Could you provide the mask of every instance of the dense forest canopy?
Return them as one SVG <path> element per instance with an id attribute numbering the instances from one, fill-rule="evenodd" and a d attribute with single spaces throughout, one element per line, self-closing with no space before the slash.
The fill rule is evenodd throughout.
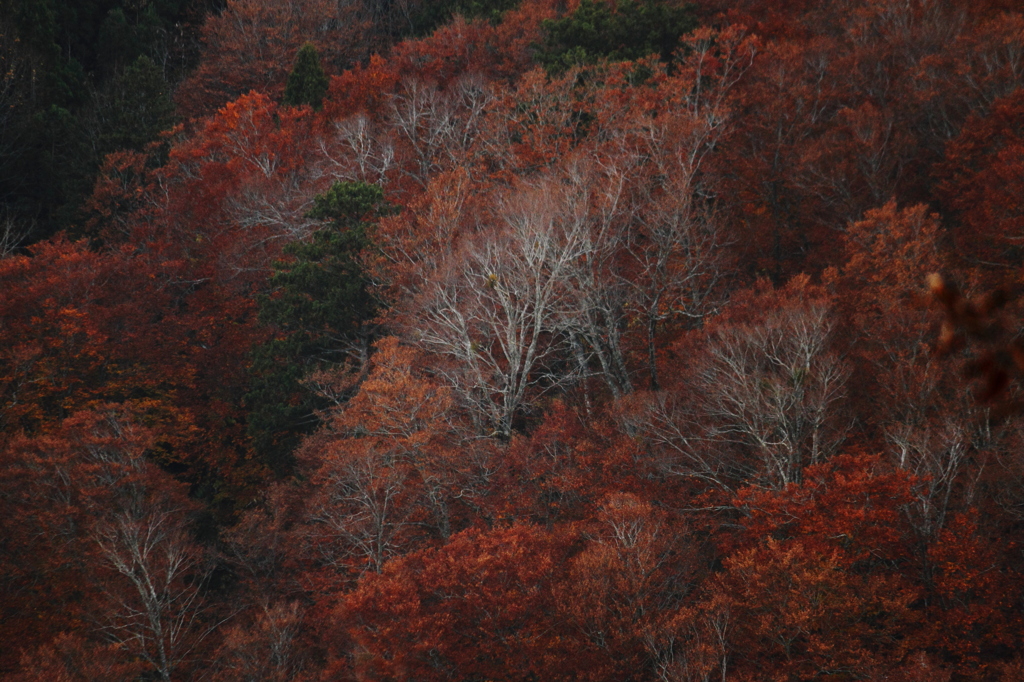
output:
<path id="1" fill-rule="evenodd" d="M 560 680 L 692 682 L 707 680 L 1024 680 L 1024 416 L 1020 405 L 1024 182 L 1024 14 L 1012 0 L 136 0 L 0 0 L 0 634 L 0 677 L 28 682 L 122 680 Z"/>

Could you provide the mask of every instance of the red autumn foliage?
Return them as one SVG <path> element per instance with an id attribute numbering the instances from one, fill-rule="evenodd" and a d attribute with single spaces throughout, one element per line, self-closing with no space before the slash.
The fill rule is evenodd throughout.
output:
<path id="1" fill-rule="evenodd" d="M 600 62 L 549 75 L 536 62 L 551 20 L 594 9 L 578 2 L 448 3 L 455 15 L 430 34 L 400 39 L 423 5 L 414 1 L 233 0 L 205 21 L 198 67 L 177 89 L 179 125 L 144 153 L 119 151 L 105 159 L 80 225 L 63 234 L 0 256 L 0 585 L 0 675 L 23 680 L 175 679 L 662 680 L 1015 680 L 1020 677 L 1024 459 L 1020 455 L 1020 283 L 1023 18 L 1010 1 L 703 2 L 673 61 Z M 247 436 L 255 347 L 272 337 L 257 313 L 289 243 L 316 247 L 328 228 L 361 243 L 353 267 L 364 272 L 378 308 L 357 361 L 327 359 L 293 383 L 319 400 L 290 476 L 272 481 Z M 309 217 L 318 197 L 338 182 L 379 184 L 388 204 L 360 229 Z M 314 43 L 332 80 L 322 109 L 278 104 L 299 45 Z M 626 5 L 596 0 L 618 21 Z"/>
<path id="2" fill-rule="evenodd" d="M 829 462 L 808 468 L 804 482 L 781 491 L 742 490 L 735 503 L 747 514 L 740 522 L 743 530 L 725 541 L 730 544 L 721 581 L 715 589 L 730 604 L 735 624 L 731 645 L 738 651 L 759 651 L 758 656 L 745 656 L 734 664 L 740 679 L 754 679 L 768 671 L 774 680 L 818 670 L 847 670 L 870 675 L 897 667 L 909 649 L 905 636 L 914 630 L 916 618 L 912 608 L 920 589 L 902 573 L 914 558 L 908 553 L 910 530 L 902 511 L 911 501 L 911 479 L 902 471 L 890 471 L 878 456 L 839 455 Z"/>
<path id="3" fill-rule="evenodd" d="M 335 615 L 348 628 L 353 648 L 352 664 L 355 674 L 367 679 L 413 678 L 452 675 L 459 677 L 501 677 L 526 680 L 538 675 L 560 676 L 576 667 L 560 631 L 552 585 L 564 568 L 564 555 L 572 538 L 529 526 L 520 525 L 488 531 L 469 530 L 454 536 L 444 548 L 413 553 L 390 564 L 382 574 L 366 578 Z"/>

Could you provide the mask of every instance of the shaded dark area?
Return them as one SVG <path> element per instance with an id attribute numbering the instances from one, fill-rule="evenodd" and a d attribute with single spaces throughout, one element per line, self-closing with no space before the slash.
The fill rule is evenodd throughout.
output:
<path id="1" fill-rule="evenodd" d="M 516 7 L 520 4 L 520 0 L 441 0 L 436 2 L 421 2 L 412 13 L 410 19 L 410 34 L 417 36 L 424 36 L 428 35 L 441 26 L 449 22 L 456 14 L 468 20 L 480 19 L 497 23 L 505 12 Z"/>
<path id="2" fill-rule="evenodd" d="M 121 149 L 140 149 L 173 123 L 171 100 L 173 87 L 196 62 L 198 29 L 206 13 L 219 8 L 222 3 L 199 0 L 161 0 L 140 3 L 127 0 L 5 0 L 0 7 L 0 111 L 0 212 L 20 236 L 22 245 L 32 243 L 80 223 L 79 206 L 91 192 L 95 175 L 105 154 Z"/>
<path id="3" fill-rule="evenodd" d="M 561 19 L 549 20 L 544 23 L 546 34 L 545 40 L 538 52 L 538 60 L 551 73 L 561 73 L 570 68 L 592 64 L 603 59 L 614 61 L 638 60 L 654 54 L 664 62 L 669 62 L 679 45 L 679 38 L 698 26 L 691 6 L 668 3 L 657 0 L 623 0 L 615 3 L 602 0 L 582 0 L 578 8 Z"/>

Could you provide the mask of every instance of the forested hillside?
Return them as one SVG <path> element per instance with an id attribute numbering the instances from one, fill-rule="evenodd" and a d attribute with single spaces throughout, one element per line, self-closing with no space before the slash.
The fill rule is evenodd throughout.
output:
<path id="1" fill-rule="evenodd" d="M 1024 411 L 1021 401 L 1024 239 L 1024 14 L 1013 0 L 321 0 L 0 0 L 0 642 L 0 678 L 26 682 L 411 680 L 649 682 L 851 680 L 1016 682 L 1024 678 Z"/>

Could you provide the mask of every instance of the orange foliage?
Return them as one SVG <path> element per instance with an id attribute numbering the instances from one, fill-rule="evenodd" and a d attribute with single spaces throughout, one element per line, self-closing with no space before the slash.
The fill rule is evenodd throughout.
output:
<path id="1" fill-rule="evenodd" d="M 563 558 L 572 538 L 528 526 L 520 525 L 488 531 L 468 530 L 455 536 L 442 548 L 417 552 L 388 564 L 381 575 L 369 577 L 346 600 L 336 615 L 353 640 L 353 672 L 363 679 L 432 678 L 449 675 L 461 678 L 528 680 L 540 676 L 557 680 L 585 662 L 574 658 L 557 620 L 552 584 L 564 570 Z"/>
<path id="2" fill-rule="evenodd" d="M 919 594 L 913 583 L 905 578 L 900 570 L 910 559 L 907 552 L 910 529 L 902 517 L 902 509 L 911 499 L 910 480 L 903 472 L 888 473 L 878 457 L 844 455 L 806 470 L 805 483 L 776 492 L 744 490 L 736 503 L 749 514 L 740 533 L 730 541 L 738 543 L 725 560 L 725 570 L 714 588 L 729 605 L 735 628 L 731 642 L 736 651 L 747 652 L 733 664 L 739 679 L 789 679 L 819 671 L 850 671 L 871 676 L 894 668 L 908 650 L 907 633 L 913 630 L 915 618 L 910 607 Z"/>

